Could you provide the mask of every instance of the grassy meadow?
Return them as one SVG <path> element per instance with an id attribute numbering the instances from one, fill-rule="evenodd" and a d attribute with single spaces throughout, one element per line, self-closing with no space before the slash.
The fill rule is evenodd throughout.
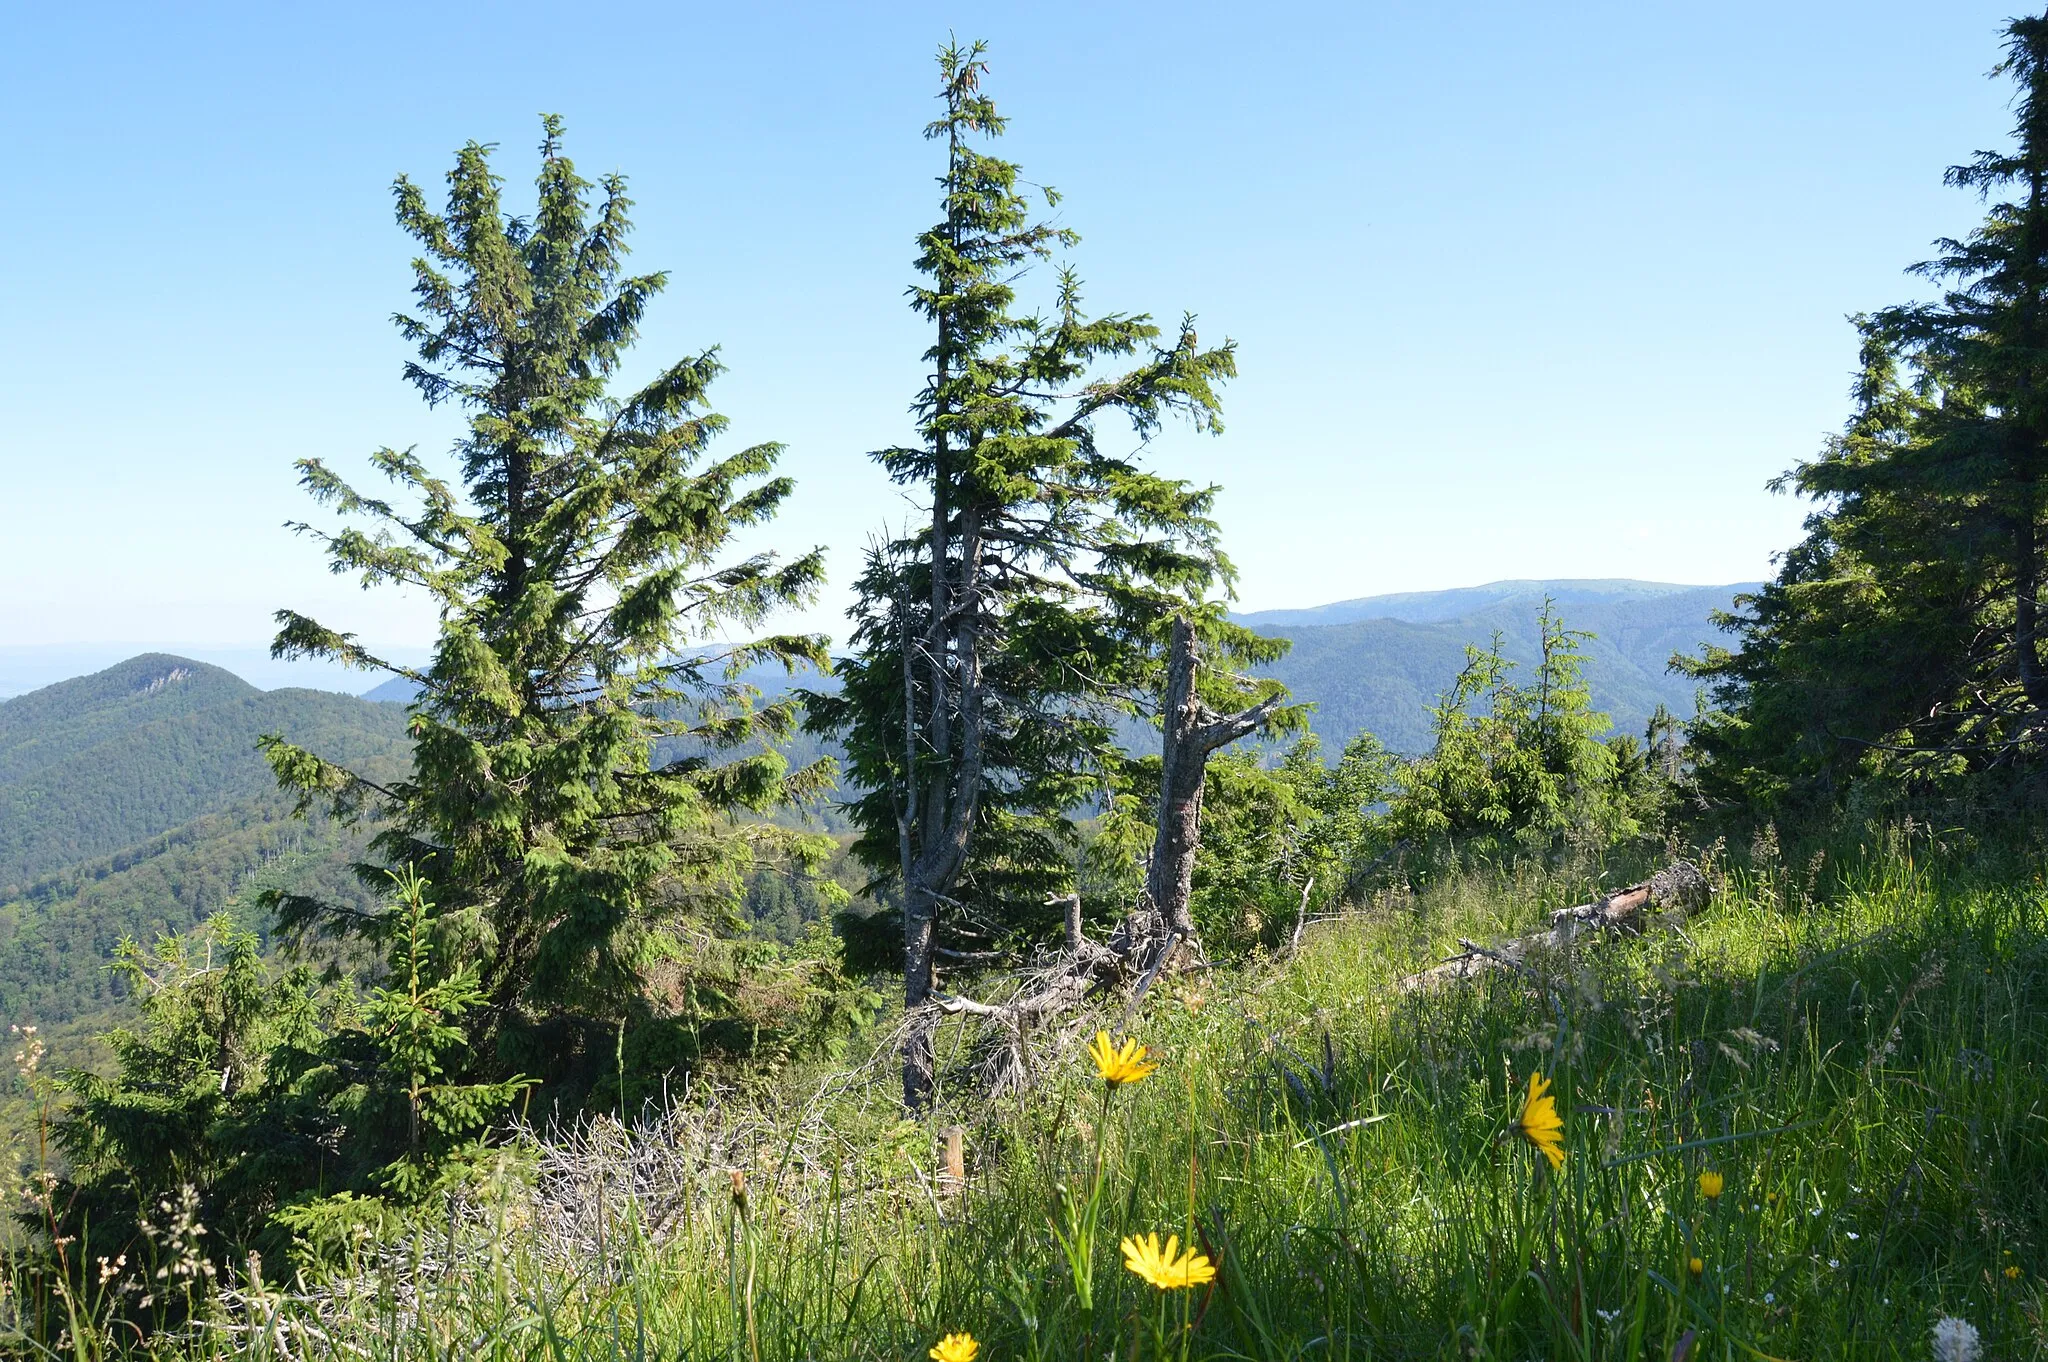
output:
<path id="1" fill-rule="evenodd" d="M 688 1093 L 635 1130 L 601 1122 L 549 1142 L 517 1141 L 432 1215 L 319 1247 L 318 1262 L 287 1280 L 282 1265 L 208 1274 L 203 1229 L 166 1206 L 152 1261 L 97 1265 L 83 1298 L 41 1297 L 22 1277 L 6 1302 L 14 1347 L 31 1355 L 421 1359 L 923 1359 L 945 1334 L 971 1333 L 981 1362 L 1067 1358 L 1925 1358 L 1939 1317 L 1970 1320 L 1992 1359 L 2048 1355 L 2048 1012 L 2048 893 L 2031 869 L 1941 848 L 1922 831 L 1786 867 L 1772 848 L 1704 863 L 1718 893 L 1697 916 L 1634 940 L 1591 941 L 1534 978 L 1501 969 L 1472 984 L 1402 995 L 1391 981 L 1475 941 L 1527 931 L 1594 888 L 1591 873 L 1462 877 L 1310 926 L 1293 955 L 1186 976 L 1153 990 L 1129 1028 L 1159 1067 L 1112 1091 L 1070 1035 L 1036 1087 L 986 1104 L 966 1091 L 986 1037 L 973 1020 L 948 1021 L 941 1050 L 959 1076 L 954 1103 L 925 1125 L 900 1120 L 885 1036 L 865 1063 L 787 1078 L 774 1093 Z M 1120 1239 L 1173 1234 L 1215 1261 L 1213 1283 L 1159 1291 L 1122 1266 Z M 1566 1153 L 1560 1170 L 1511 1130 L 1533 1073 L 1553 1083 Z M 964 1126 L 964 1179 L 946 1176 L 941 1130 Z"/>

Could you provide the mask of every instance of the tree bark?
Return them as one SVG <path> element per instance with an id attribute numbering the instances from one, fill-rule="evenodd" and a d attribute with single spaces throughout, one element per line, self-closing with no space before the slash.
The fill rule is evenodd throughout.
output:
<path id="1" fill-rule="evenodd" d="M 1164 924 L 1163 940 L 1169 944 L 1176 938 L 1190 942 L 1197 940 L 1190 913 L 1193 868 L 1200 843 L 1200 819 L 1206 763 L 1211 753 L 1262 725 L 1283 698 L 1279 693 L 1240 713 L 1220 717 L 1201 702 L 1194 683 L 1200 663 L 1200 644 L 1185 618 L 1175 618 L 1169 647 L 1168 682 L 1162 717 L 1162 774 L 1158 822 L 1146 887 L 1147 900 Z"/>

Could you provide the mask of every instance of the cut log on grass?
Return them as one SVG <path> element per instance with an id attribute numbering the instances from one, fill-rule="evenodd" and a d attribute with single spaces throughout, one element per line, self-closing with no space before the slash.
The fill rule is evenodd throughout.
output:
<path id="1" fill-rule="evenodd" d="M 1687 917 L 1705 904 L 1710 892 L 1704 876 L 1690 861 L 1679 860 L 1645 881 L 1616 891 L 1593 902 L 1552 911 L 1550 929 L 1487 947 L 1461 940 L 1462 952 L 1430 968 L 1396 980 L 1398 991 L 1410 992 L 1453 983 L 1503 969 L 1530 971 L 1529 958 L 1544 952 L 1565 950 L 1586 933 L 1613 931 L 1633 935 L 1641 933 L 1657 915 L 1671 911 Z"/>

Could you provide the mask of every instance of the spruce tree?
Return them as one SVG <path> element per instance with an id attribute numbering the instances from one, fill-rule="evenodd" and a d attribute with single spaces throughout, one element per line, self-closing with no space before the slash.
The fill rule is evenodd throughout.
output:
<path id="1" fill-rule="evenodd" d="M 2018 85 L 2012 147 L 1950 168 L 1946 181 L 1990 200 L 1984 222 L 1964 239 L 1939 241 L 1935 258 L 1914 268 L 1943 286 L 1938 298 L 1856 318 L 1863 346 L 1850 419 L 1820 454 L 1773 482 L 1816 501 L 1803 540 L 1783 557 L 1776 578 L 1724 620 L 1741 642 L 1683 662 L 1711 688 L 1718 707 L 1694 727 L 1699 792 L 1710 804 L 1783 820 L 1824 817 L 1873 778 L 1916 798 L 1991 769 L 2007 791 L 2015 769 L 2038 770 L 2048 728 L 2048 684 L 2039 603 L 2048 494 L 2048 17 L 2013 20 L 2000 73 Z"/>
<path id="2" fill-rule="evenodd" d="M 919 237 L 912 305 L 931 330 L 927 378 L 913 405 L 919 439 L 872 456 L 923 503 L 923 522 L 873 550 L 860 580 L 841 692 L 811 697 L 814 727 L 843 736 L 858 798 L 851 806 L 863 861 L 901 888 L 906 986 L 905 1103 L 917 1109 L 932 1096 L 931 1000 L 939 952 L 1013 943 L 1055 923 L 1044 898 L 1070 884 L 1077 855 L 1068 816 L 1106 793 L 1121 766 L 1117 726 L 1157 684 L 1171 617 L 1190 617 L 1213 658 L 1241 662 L 1274 656 L 1278 647 L 1227 624 L 1210 596 L 1233 580 L 1210 514 L 1215 492 L 1146 470 L 1131 452 L 1111 447 L 1110 423 L 1123 422 L 1139 446 L 1171 415 L 1220 432 L 1218 386 L 1236 372 L 1233 345 L 1203 347 L 1190 317 L 1168 335 L 1145 314 L 1088 314 L 1075 272 L 1059 269 L 1042 312 L 1026 311 L 1018 290 L 1029 270 L 1078 238 L 1036 217 L 1018 166 L 981 149 L 1006 126 L 984 87 L 984 46 L 949 44 L 939 54 L 942 112 L 925 133 L 944 147 L 940 219 Z M 1251 691 L 1212 667 L 1201 682 L 1221 710 Z"/>
<path id="3" fill-rule="evenodd" d="M 358 1029 L 336 1037 L 329 1049 L 349 1051 L 344 1070 L 365 1075 L 358 1106 L 381 1104 L 394 1110 L 382 1124 L 403 1130 L 402 1142 L 391 1162 L 376 1172 L 375 1181 L 404 1200 L 416 1200 L 433 1186 L 444 1164 L 465 1145 L 478 1139 L 531 1084 L 521 1076 L 476 1084 L 446 1081 L 465 1067 L 466 1015 L 486 1001 L 473 963 L 444 967 L 452 944 L 440 930 L 435 906 L 426 899 L 428 886 L 411 867 L 393 876 L 394 913 L 386 981 L 368 995 Z M 360 1140 L 376 1128 L 358 1117 L 350 1132 Z"/>
<path id="4" fill-rule="evenodd" d="M 1862 318 L 1862 368 L 1855 385 L 1853 414 L 1819 459 L 1802 464 L 1773 484 L 1797 489 L 1818 502 L 1801 541 L 1782 556 L 1776 577 L 1720 618 L 1739 646 L 1707 648 L 1678 664 L 1706 684 L 1713 703 L 1690 725 L 1693 793 L 1711 809 L 1795 825 L 1826 819 L 1859 785 L 1954 764 L 1973 748 L 1988 758 L 2011 740 L 2002 718 L 2016 699 L 2010 583 L 2000 565 L 2011 536 L 1995 532 L 1996 506 L 1929 494 L 1930 477 L 1955 453 L 1957 427 L 1986 428 L 1968 387 L 1951 387 L 1931 372 L 1907 373 L 1894 341 L 1874 319 Z"/>
<path id="5" fill-rule="evenodd" d="M 1948 285 L 1938 302 L 1887 309 L 1876 328 L 1935 383 L 1965 400 L 1928 409 L 1917 439 L 1894 460 L 1922 493 L 1954 507 L 1967 530 L 1990 535 L 1997 543 L 1988 555 L 2012 614 L 2004 640 L 2021 703 L 2038 714 L 2048 713 L 2048 673 L 2041 656 L 2039 607 L 2044 482 L 2048 482 L 2048 18 L 2026 18 L 2009 24 L 2006 59 L 1998 69 L 2019 85 L 2013 150 L 1981 153 L 1946 172 L 1947 184 L 1974 190 L 1993 203 L 1983 224 L 1965 240 L 1942 240 L 1939 255 L 1915 269 Z M 1849 471 L 1851 463 L 1823 461 L 1807 481 L 1824 496 L 1855 490 L 1856 479 L 1827 476 Z"/>
<path id="6" fill-rule="evenodd" d="M 461 949 L 448 967 L 475 965 L 482 1003 L 464 1019 L 479 1045 L 479 1077 L 563 1077 L 587 1048 L 610 1060 L 615 1025 L 642 1003 L 649 968 L 688 956 L 702 911 L 732 903 L 758 850 L 799 840 L 749 818 L 828 779 L 824 762 L 792 774 L 771 744 L 793 731 L 794 701 L 762 704 L 740 674 L 755 664 L 823 664 L 821 640 L 790 635 L 713 647 L 728 631 L 754 631 L 779 607 L 811 598 L 822 579 L 821 553 L 732 555 L 734 532 L 769 521 L 791 489 L 771 443 L 713 456 L 725 420 L 703 405 L 719 366 L 715 349 L 667 365 L 639 390 L 615 398 L 609 388 L 667 275 L 624 273 L 630 202 L 621 176 L 584 181 L 561 150 L 561 121 L 546 117 L 533 213 L 508 212 L 487 146 L 471 143 L 458 154 L 441 212 L 405 177 L 395 183 L 397 220 L 422 249 L 413 266 L 416 309 L 394 320 L 419 353 L 404 375 L 430 405 L 455 403 L 467 418 L 450 479 L 411 449 L 381 449 L 373 463 L 410 497 L 410 506 L 359 493 L 317 459 L 298 464 L 308 491 L 354 523 L 316 535 L 338 573 L 419 589 L 437 604 L 440 626 L 431 664 L 415 670 L 378 658 L 347 634 L 283 610 L 274 655 L 322 657 L 411 679 L 414 767 L 405 779 L 378 784 L 276 738 L 266 742 L 278 778 L 302 798 L 379 819 L 378 854 L 435 882 L 443 926 Z M 387 936 L 403 915 L 363 915 L 301 898 L 274 901 L 286 929 L 362 929 Z"/>
<path id="7" fill-rule="evenodd" d="M 334 1170 L 333 1125 L 296 1099 L 297 1067 L 291 1059 L 323 1044 L 325 1018 L 311 969 L 302 965 L 276 975 L 266 968 L 259 937 L 218 916 L 190 935 L 162 937 L 146 949 L 130 937 L 120 941 L 110 969 L 135 999 L 135 1021 L 102 1037 L 116 1064 L 112 1076 L 77 1067 L 62 1072 L 58 1083 L 68 1099 L 52 1130 L 63 1157 L 62 1176 L 21 1219 L 33 1230 L 90 1244 L 99 1255 L 141 1254 L 143 1230 L 170 1200 L 192 1195 L 200 1219 L 212 1229 L 211 1253 L 258 1241 L 268 1215 L 282 1202 Z"/>
<path id="8" fill-rule="evenodd" d="M 1593 708 L 1581 650 L 1592 634 L 1566 628 L 1547 600 L 1538 619 L 1540 654 L 1532 684 L 1518 684 L 1498 633 L 1487 650 L 1468 647 L 1466 665 L 1432 711 L 1432 750 L 1402 768 L 1386 819 L 1393 838 L 1438 863 L 1457 857 L 1497 860 L 1550 855 L 1571 841 L 1602 846 L 1639 833 L 1639 810 L 1619 777 L 1622 756 L 1640 765 L 1632 743 L 1602 742 L 1610 719 Z"/>

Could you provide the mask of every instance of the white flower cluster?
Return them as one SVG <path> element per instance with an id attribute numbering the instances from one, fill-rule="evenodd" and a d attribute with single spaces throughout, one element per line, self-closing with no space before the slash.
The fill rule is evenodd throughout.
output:
<path id="1" fill-rule="evenodd" d="M 1944 1316 L 1933 1328 L 1932 1347 L 1936 1362 L 1979 1362 L 1982 1350 L 1978 1330 L 1970 1323 L 1960 1318 Z"/>

